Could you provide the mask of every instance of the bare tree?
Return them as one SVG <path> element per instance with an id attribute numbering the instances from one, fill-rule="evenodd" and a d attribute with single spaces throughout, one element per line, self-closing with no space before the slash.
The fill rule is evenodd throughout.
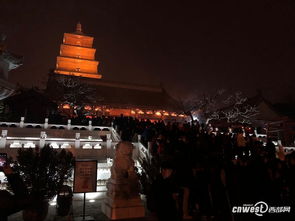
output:
<path id="1" fill-rule="evenodd" d="M 226 119 L 229 123 L 239 122 L 240 123 L 244 123 L 251 124 L 259 112 L 256 106 L 248 103 L 248 99 L 245 97 L 243 97 L 241 92 L 237 92 L 234 94 L 229 96 L 224 102 L 224 103 L 229 106 L 227 107 L 222 110 L 221 109 L 221 114 L 220 114 L 222 119 Z"/>
<path id="2" fill-rule="evenodd" d="M 80 116 L 84 115 L 88 113 L 88 110 L 83 109 L 86 105 L 90 105 L 102 100 L 102 98 L 99 98 L 95 97 L 96 93 L 96 89 L 90 85 L 83 83 L 80 77 L 72 76 L 58 76 L 53 83 L 55 84 L 51 93 L 55 95 L 59 102 L 61 102 L 64 104 L 69 104 L 73 109 L 75 115 Z"/>
<path id="3" fill-rule="evenodd" d="M 202 123 L 208 124 L 210 120 L 225 120 L 231 123 L 237 122 L 242 123 L 250 123 L 258 113 L 257 107 L 249 104 L 247 98 L 243 96 L 241 92 L 236 92 L 233 94 L 229 94 L 223 89 L 219 90 L 213 94 L 204 94 L 201 96 L 199 96 L 195 93 L 188 97 L 183 101 L 181 103 L 183 111 L 188 115 L 189 115 L 193 121 L 196 118 L 193 116 L 197 115 L 198 120 Z"/>
<path id="4" fill-rule="evenodd" d="M 202 123 L 208 123 L 210 120 L 215 119 L 219 119 L 219 115 L 217 111 L 220 107 L 220 103 L 222 95 L 224 94 L 225 90 L 220 90 L 213 94 L 207 94 L 203 93 L 201 96 L 197 93 L 193 93 L 185 99 L 180 101 L 181 108 L 186 115 L 190 116 L 192 121 L 196 119 Z"/>

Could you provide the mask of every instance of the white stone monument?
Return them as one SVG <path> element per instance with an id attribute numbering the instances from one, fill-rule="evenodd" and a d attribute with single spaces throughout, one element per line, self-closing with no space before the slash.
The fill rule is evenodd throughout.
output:
<path id="1" fill-rule="evenodd" d="M 132 158 L 132 154 L 134 147 L 131 142 L 122 141 L 117 144 L 115 157 L 111 169 L 111 177 L 107 183 L 107 197 L 102 204 L 102 211 L 110 220 L 124 219 L 144 217 L 145 215 L 145 210 L 139 194 L 139 183 L 137 175 L 135 169 L 134 162 Z"/>

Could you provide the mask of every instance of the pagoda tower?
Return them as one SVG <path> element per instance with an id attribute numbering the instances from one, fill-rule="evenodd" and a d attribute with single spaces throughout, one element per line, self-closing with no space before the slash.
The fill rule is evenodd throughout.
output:
<path id="1" fill-rule="evenodd" d="M 98 73 L 97 67 L 98 69 L 99 62 L 95 60 L 95 55 L 96 49 L 93 48 L 93 37 L 87 36 L 82 32 L 82 27 L 79 22 L 76 27 L 76 31 L 73 33 L 64 33 L 63 42 L 60 47 L 60 54 L 57 58 L 55 73 L 57 74 L 78 76 L 88 78 L 92 78 L 99 79 L 103 76 Z"/>

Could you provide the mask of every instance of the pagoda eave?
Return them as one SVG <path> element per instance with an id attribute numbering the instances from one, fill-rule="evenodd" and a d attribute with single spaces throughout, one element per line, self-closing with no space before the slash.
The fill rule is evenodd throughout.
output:
<path id="1" fill-rule="evenodd" d="M 63 75 L 67 75 L 81 77 L 89 78 L 100 79 L 102 78 L 102 75 L 98 74 L 85 73 L 81 72 L 66 71 L 62 70 L 55 70 L 55 73 Z"/>

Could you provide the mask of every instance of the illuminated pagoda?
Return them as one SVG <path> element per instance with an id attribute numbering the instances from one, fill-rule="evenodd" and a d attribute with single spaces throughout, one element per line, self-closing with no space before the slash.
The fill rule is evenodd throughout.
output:
<path id="1" fill-rule="evenodd" d="M 93 44 L 93 39 L 95 38 L 85 35 L 82 31 L 82 27 L 79 22 L 76 27 L 76 31 L 73 33 L 65 33 L 63 38 L 63 42 L 60 47 L 60 55 L 57 57 L 55 73 L 65 75 L 71 75 L 83 77 L 90 78 L 100 79 L 102 76 L 98 73 L 97 69 L 99 64 L 99 62 L 95 60 L 95 55 L 96 49 L 92 48 Z"/>
<path id="2" fill-rule="evenodd" d="M 61 111 L 68 116 L 75 115 L 73 110 L 76 105 L 62 98 L 63 91 L 56 87 L 57 83 L 63 81 L 77 81 L 73 84 L 80 84 L 89 91 L 85 95 L 79 96 L 75 95 L 79 101 L 79 105 L 83 105 L 83 108 L 91 117 L 104 115 L 107 116 L 118 116 L 122 114 L 126 116 L 135 116 L 141 118 L 151 119 L 184 117 L 179 110 L 176 100 L 169 96 L 165 89 L 160 86 L 153 86 L 127 83 L 102 79 L 102 75 L 98 73 L 97 69 L 99 62 L 95 60 L 95 49 L 92 47 L 94 38 L 86 35 L 82 32 L 82 28 L 79 22 L 74 33 L 65 33 L 60 49 L 60 53 L 56 62 L 56 68 L 53 73 L 49 75 L 47 86 L 47 92 L 55 102 L 57 102 Z M 74 92 L 79 91 L 74 89 Z"/>

